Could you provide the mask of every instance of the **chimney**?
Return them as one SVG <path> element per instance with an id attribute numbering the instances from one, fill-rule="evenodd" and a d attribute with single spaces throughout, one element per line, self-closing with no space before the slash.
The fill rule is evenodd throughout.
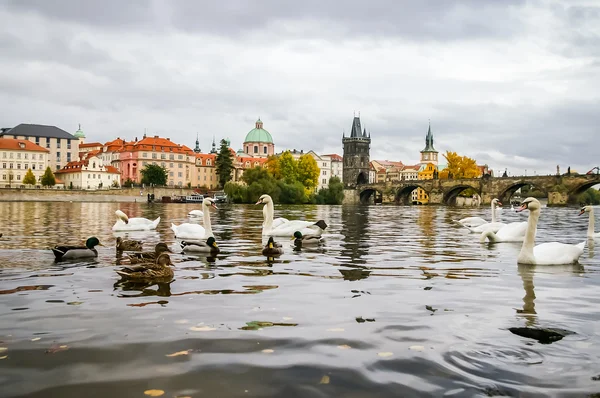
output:
<path id="1" fill-rule="evenodd" d="M 168 140 L 166 141 L 170 141 L 170 138 L 169 137 L 165 138 Z"/>
<path id="2" fill-rule="evenodd" d="M 138 140 L 138 137 L 135 137 L 135 142 L 139 141 Z"/>
<path id="3" fill-rule="evenodd" d="M 154 138 L 157 139 L 160 137 L 157 135 L 155 135 Z"/>

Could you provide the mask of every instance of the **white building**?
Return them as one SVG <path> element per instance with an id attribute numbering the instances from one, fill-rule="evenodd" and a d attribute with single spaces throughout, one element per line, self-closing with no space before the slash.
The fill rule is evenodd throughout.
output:
<path id="1" fill-rule="evenodd" d="M 70 187 L 80 189 L 90 189 L 109 188 L 117 184 L 121 187 L 121 178 L 119 170 L 112 166 L 103 164 L 102 160 L 96 156 L 89 156 L 87 159 L 68 163 L 65 167 L 60 170 L 56 171 L 56 175 L 60 177 L 66 187 Z"/>
<path id="2" fill-rule="evenodd" d="M 49 150 L 27 140 L 22 139 L 2 138 L 0 141 L 0 172 L 2 175 L 0 184 L 7 185 L 21 185 L 27 171 L 31 169 L 39 184 L 43 175 L 48 165 Z"/>
<path id="3" fill-rule="evenodd" d="M 79 138 L 59 128 L 53 126 L 30 124 L 21 124 L 11 129 L 0 132 L 0 138 L 7 138 L 27 140 L 49 151 L 48 164 L 53 171 L 58 170 L 69 162 L 77 160 L 79 155 Z M 85 137 L 82 131 L 80 129 L 75 133 L 83 140 Z"/>

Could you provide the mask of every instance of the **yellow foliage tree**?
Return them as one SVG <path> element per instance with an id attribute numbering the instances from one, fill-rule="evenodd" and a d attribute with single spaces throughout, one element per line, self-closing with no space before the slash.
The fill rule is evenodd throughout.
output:
<path id="1" fill-rule="evenodd" d="M 481 176 L 481 172 L 478 167 L 475 160 L 466 156 L 461 156 L 454 152 L 447 151 L 443 156 L 445 157 L 448 163 L 447 168 L 439 172 L 439 179 L 447 179 L 451 173 L 452 178 L 476 178 Z"/>
<path id="2" fill-rule="evenodd" d="M 302 183 L 305 188 L 305 192 L 309 195 L 313 192 L 315 187 L 317 187 L 320 174 L 320 170 L 315 160 L 312 155 L 307 154 L 303 154 L 298 160 L 297 172 L 298 174 L 298 181 Z"/>
<path id="3" fill-rule="evenodd" d="M 274 178 L 278 180 L 282 178 L 281 171 L 281 170 L 278 157 L 272 155 L 270 156 L 269 156 L 266 162 L 266 167 L 268 171 Z"/>
<path id="4" fill-rule="evenodd" d="M 281 175 L 285 182 L 289 184 L 296 182 L 298 179 L 298 171 L 297 162 L 288 150 L 279 156 L 278 161 L 279 171 Z"/>

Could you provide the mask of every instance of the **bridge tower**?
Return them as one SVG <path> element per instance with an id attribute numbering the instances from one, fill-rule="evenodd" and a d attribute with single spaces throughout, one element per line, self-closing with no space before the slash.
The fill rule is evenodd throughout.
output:
<path id="1" fill-rule="evenodd" d="M 426 142 L 425 148 L 421 151 L 421 155 L 420 164 L 425 165 L 431 163 L 437 166 L 438 164 L 438 151 L 434 149 L 433 140 L 433 135 L 431 131 L 431 126 L 429 123 L 428 133 L 427 133 L 425 142 Z"/>
<path id="2" fill-rule="evenodd" d="M 343 133 L 342 144 L 343 142 L 343 182 L 345 187 L 353 187 L 359 184 L 367 184 L 369 181 L 370 157 L 370 142 L 371 144 L 370 132 L 368 135 L 365 128 L 364 131 L 361 127 L 360 117 L 354 116 L 350 136 L 346 137 Z"/>

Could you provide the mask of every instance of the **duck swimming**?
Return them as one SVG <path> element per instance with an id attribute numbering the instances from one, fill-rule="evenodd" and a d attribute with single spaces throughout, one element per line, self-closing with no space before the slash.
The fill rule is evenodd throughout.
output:
<path id="1" fill-rule="evenodd" d="M 124 279 L 138 281 L 143 281 L 159 279 L 172 279 L 174 275 L 172 268 L 169 266 L 173 266 L 170 257 L 167 253 L 162 253 L 156 258 L 155 262 L 145 262 L 137 265 L 125 267 L 115 271 Z"/>
<path id="2" fill-rule="evenodd" d="M 59 245 L 55 246 L 52 250 L 55 256 L 56 260 L 68 259 L 77 258 L 82 258 L 97 257 L 98 253 L 94 246 L 102 246 L 99 240 L 95 237 L 91 237 L 86 240 L 85 246 L 77 245 Z"/>
<path id="3" fill-rule="evenodd" d="M 142 251 L 143 249 L 142 242 L 138 240 L 130 240 L 122 239 L 121 237 L 117 237 L 116 244 L 116 250 L 119 251 Z"/>
<path id="4" fill-rule="evenodd" d="M 213 255 L 220 253 L 220 249 L 217 244 L 215 238 L 211 236 L 204 242 L 198 242 L 182 241 L 181 243 L 182 249 L 184 253 L 191 252 L 209 253 Z"/>
<path id="5" fill-rule="evenodd" d="M 273 237 L 269 237 L 267 244 L 265 246 L 262 251 L 262 254 L 266 256 L 273 256 L 283 254 L 284 251 L 281 245 L 277 245 L 274 240 Z"/>
<path id="6" fill-rule="evenodd" d="M 316 246 L 322 244 L 324 240 L 320 235 L 303 235 L 301 231 L 294 232 L 294 239 L 293 243 L 296 247 L 300 248 L 304 246 Z"/>
<path id="7" fill-rule="evenodd" d="M 156 244 L 154 252 L 145 252 L 131 253 L 127 254 L 132 264 L 136 264 L 142 262 L 155 261 L 160 254 L 168 252 L 173 253 L 165 243 L 159 242 L 161 243 Z"/>

